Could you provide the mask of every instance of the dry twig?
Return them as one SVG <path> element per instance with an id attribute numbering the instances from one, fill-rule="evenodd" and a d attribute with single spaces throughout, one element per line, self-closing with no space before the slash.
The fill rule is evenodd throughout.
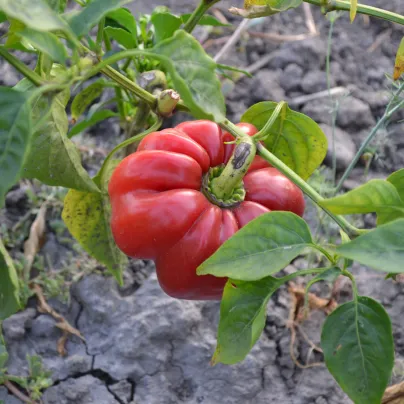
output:
<path id="1" fill-rule="evenodd" d="M 4 386 L 17 398 L 23 402 L 29 404 L 36 404 L 36 402 L 19 390 L 11 381 L 7 380 L 4 381 Z"/>
<path id="2" fill-rule="evenodd" d="M 69 323 L 63 316 L 58 313 L 47 303 L 45 298 L 43 294 L 42 288 L 37 284 L 33 284 L 31 287 L 37 297 L 39 303 L 38 308 L 39 312 L 48 314 L 52 316 L 57 322 L 56 326 L 63 331 L 63 335 L 61 337 L 58 341 L 57 346 L 57 351 L 61 356 L 65 356 L 67 352 L 66 351 L 65 344 L 67 340 L 68 335 L 71 334 L 76 336 L 85 341 L 85 339 L 82 335 L 79 330 L 69 324 Z"/>

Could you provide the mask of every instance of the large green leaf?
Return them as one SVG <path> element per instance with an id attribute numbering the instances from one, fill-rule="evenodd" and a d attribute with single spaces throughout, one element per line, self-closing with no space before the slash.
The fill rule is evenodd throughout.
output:
<path id="1" fill-rule="evenodd" d="M 404 216 L 404 203 L 401 199 L 397 189 L 389 182 L 382 180 L 375 179 L 345 194 L 321 202 L 320 206 L 324 207 L 335 214 L 360 214 L 376 212 L 378 216 L 378 224 L 383 224 Z"/>
<path id="2" fill-rule="evenodd" d="M 31 114 L 27 94 L 7 87 L 0 87 L 0 108 L 1 112 L 0 127 L 0 171 L 1 175 L 0 186 L 0 207 L 3 205 L 5 193 L 18 180 L 22 166 L 28 152 L 32 131 Z"/>
<path id="3" fill-rule="evenodd" d="M 3 244 L 0 238 L 0 321 L 3 320 L 16 312 L 20 309 L 19 294 L 19 284 L 17 274 L 12 261 L 8 253 Z"/>
<path id="4" fill-rule="evenodd" d="M 27 26 L 38 31 L 44 31 L 65 30 L 66 26 L 65 22 L 53 10 L 45 0 L 0 0 L 0 10 L 4 11 L 9 17 L 12 17 L 22 22 Z"/>
<path id="5" fill-rule="evenodd" d="M 150 20 L 154 27 L 155 35 L 155 42 L 158 43 L 165 39 L 169 38 L 173 35 L 175 31 L 179 29 L 182 23 L 181 18 L 171 13 L 166 11 L 167 12 L 154 12 L 152 15 Z"/>
<path id="6" fill-rule="evenodd" d="M 397 191 L 400 196 L 402 201 L 404 201 L 404 169 L 401 169 L 391 174 L 387 179 L 387 181 L 394 185 L 394 186 L 397 190 Z"/>
<path id="7" fill-rule="evenodd" d="M 70 21 L 70 25 L 73 32 L 78 36 L 82 36 L 87 34 L 91 29 L 95 25 L 106 15 L 111 11 L 118 9 L 125 4 L 126 4 L 134 0 L 92 0 L 81 11 L 73 16 Z"/>
<path id="8" fill-rule="evenodd" d="M 58 13 L 63 13 L 65 10 L 67 4 L 67 0 L 46 0 L 49 5 L 52 9 Z"/>
<path id="9" fill-rule="evenodd" d="M 357 261 L 374 269 L 385 272 L 400 273 L 404 273 L 404 219 L 399 219 L 383 225 L 357 238 L 350 242 L 337 247 L 337 253 L 344 257 Z"/>
<path id="10" fill-rule="evenodd" d="M 244 359 L 260 336 L 265 326 L 266 318 L 266 306 L 271 296 L 281 285 L 284 281 L 271 277 L 267 277 L 259 281 L 249 282 L 234 280 L 228 280 L 225 287 L 221 303 L 220 314 L 220 320 L 218 329 L 217 344 L 216 350 L 212 360 L 215 363 L 234 364 Z"/>
<path id="11" fill-rule="evenodd" d="M 107 185 L 111 174 L 117 163 L 110 164 L 101 177 L 96 177 L 95 180 L 102 192 L 98 193 L 81 192 L 74 190 L 70 190 L 65 198 L 62 217 L 66 225 L 70 232 L 85 250 L 91 255 L 106 266 L 115 277 L 120 284 L 122 284 L 122 273 L 127 260 L 126 256 L 119 250 L 114 241 L 110 225 L 111 208 L 107 191 Z"/>
<path id="12" fill-rule="evenodd" d="M 89 127 L 93 126 L 97 123 L 109 118 L 119 116 L 119 114 L 109 110 L 99 110 L 101 111 L 97 111 L 90 116 L 78 123 L 74 126 L 72 128 L 68 134 L 69 139 L 70 138 L 82 132 Z"/>
<path id="13" fill-rule="evenodd" d="M 19 32 L 18 35 L 23 38 L 38 50 L 45 53 L 51 57 L 54 61 L 64 64 L 67 57 L 67 53 L 65 47 L 62 43 L 57 36 L 49 32 L 43 32 L 29 28 L 25 28 L 25 29 Z"/>
<path id="14" fill-rule="evenodd" d="M 71 108 L 72 119 L 76 120 L 83 114 L 88 106 L 97 98 L 101 95 L 104 89 L 106 83 L 102 78 L 93 83 L 88 86 L 77 94 L 73 100 Z"/>
<path id="15" fill-rule="evenodd" d="M 3 371 L 6 367 L 6 364 L 8 360 L 9 356 L 9 355 L 5 346 L 3 338 L 1 334 L 1 329 L 0 331 L 0 374 L 2 373 L 2 369 Z M 1 404 L 1 400 L 0 402 Z"/>
<path id="16" fill-rule="evenodd" d="M 125 48 L 128 49 L 132 49 L 136 47 L 137 43 L 136 39 L 131 33 L 126 30 L 122 28 L 120 28 L 108 26 L 109 27 L 106 27 L 104 31 L 108 36 L 116 41 Z"/>
<path id="17" fill-rule="evenodd" d="M 120 8 L 109 12 L 106 16 L 106 26 L 110 26 L 119 27 L 123 28 L 130 32 L 136 41 L 137 33 L 137 24 L 135 19 L 130 10 L 124 8 Z M 113 26 L 110 20 L 115 21 Z"/>
<path id="18" fill-rule="evenodd" d="M 356 404 L 380 404 L 382 397 L 390 379 L 394 363 L 394 344 L 390 319 L 382 306 L 377 302 L 368 297 L 359 296 L 357 300 L 343 304 L 327 317 L 321 336 L 321 344 L 324 354 L 326 364 L 329 370 L 341 387 Z"/>
<path id="19" fill-rule="evenodd" d="M 285 267 L 307 247 L 313 246 L 311 234 L 306 222 L 298 216 L 290 212 L 274 212 L 263 215 L 253 220 L 241 229 L 221 246 L 218 251 L 201 264 L 197 270 L 198 275 L 210 274 L 215 276 L 250 281 L 261 279 L 279 271 Z"/>
<path id="20" fill-rule="evenodd" d="M 56 96 L 51 102 L 50 109 L 50 116 L 47 122 L 33 135 L 31 149 L 24 166 L 23 175 L 27 178 L 36 178 L 48 185 L 62 186 L 83 191 L 96 192 L 100 191 L 81 164 L 81 158 L 76 146 L 67 136 L 68 124 L 68 120 L 65 107 L 69 98 L 69 92 L 64 92 Z M 34 108 L 34 116 L 39 118 L 47 111 L 49 107 L 46 99 L 40 98 Z"/>
<path id="21" fill-rule="evenodd" d="M 214 120 L 218 122 L 223 121 L 226 113 L 224 99 L 221 89 L 220 83 L 215 73 L 216 64 L 211 57 L 207 55 L 198 41 L 189 34 L 179 29 L 172 37 L 157 44 L 151 51 L 153 54 L 158 55 L 161 62 L 169 72 L 174 83 L 175 88 L 180 94 L 185 103 L 190 109 L 192 114 L 197 118 Z"/>
<path id="22" fill-rule="evenodd" d="M 234 7 L 230 9 L 230 12 L 241 16 L 245 18 L 256 18 L 273 15 L 287 10 L 293 8 L 299 7 L 303 0 L 245 0 L 244 5 L 244 9 L 234 8 Z"/>
<path id="23" fill-rule="evenodd" d="M 327 150 L 327 138 L 317 123 L 307 116 L 292 110 L 287 106 L 286 109 L 281 113 L 272 126 L 269 134 L 265 141 L 265 146 L 275 155 L 304 179 L 307 179 L 322 162 L 326 156 Z M 241 118 L 241 122 L 248 122 L 254 124 L 258 129 L 262 129 L 269 119 L 277 106 L 277 102 L 265 101 L 254 105 L 245 112 Z"/>

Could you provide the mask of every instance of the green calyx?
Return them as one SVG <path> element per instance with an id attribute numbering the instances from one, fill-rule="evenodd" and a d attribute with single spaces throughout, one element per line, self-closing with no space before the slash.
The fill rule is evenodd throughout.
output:
<path id="1" fill-rule="evenodd" d="M 212 168 L 204 175 L 202 183 L 201 191 L 206 197 L 210 202 L 222 208 L 230 208 L 235 207 L 244 201 L 245 196 L 246 192 L 242 180 L 233 188 L 232 194 L 228 197 L 224 198 L 220 198 L 213 193 L 212 184 L 213 180 L 219 177 L 225 169 L 225 165 L 220 165 Z"/>

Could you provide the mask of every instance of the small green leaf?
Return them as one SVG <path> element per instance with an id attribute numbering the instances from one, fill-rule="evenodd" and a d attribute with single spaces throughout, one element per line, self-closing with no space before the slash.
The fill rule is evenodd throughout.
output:
<path id="1" fill-rule="evenodd" d="M 9 355 L 5 346 L 5 344 L 2 336 L 0 333 L 0 375 L 2 372 L 2 370 L 4 370 L 6 366 L 7 360 L 8 362 Z"/>
<path id="2" fill-rule="evenodd" d="M 124 8 L 120 8 L 109 12 L 106 16 L 106 26 L 120 27 L 125 29 L 132 34 L 133 38 L 137 41 L 137 24 L 135 19 L 130 10 Z M 114 23 L 112 26 L 112 21 Z"/>
<path id="3" fill-rule="evenodd" d="M 1 10 L 10 17 L 12 17 L 22 22 L 27 26 L 38 31 L 43 31 L 66 30 L 66 23 L 55 13 L 45 0 L 0 0 L 0 10 Z"/>
<path id="4" fill-rule="evenodd" d="M 126 256 L 119 250 L 114 241 L 110 225 L 111 208 L 107 191 L 107 184 L 114 168 L 118 164 L 115 162 L 105 170 L 102 178 L 98 177 L 94 179 L 102 191 L 101 193 L 93 193 L 70 190 L 65 198 L 62 217 L 66 225 L 70 232 L 85 250 L 91 255 L 106 266 L 119 283 L 122 284 L 122 273 L 127 260 Z"/>
<path id="5" fill-rule="evenodd" d="M 397 53 L 395 63 L 393 78 L 394 80 L 398 80 L 400 77 L 404 72 L 404 38 L 403 38 L 400 43 Z"/>
<path id="6" fill-rule="evenodd" d="M 383 225 L 357 238 L 350 242 L 337 247 L 337 253 L 344 257 L 357 261 L 372 268 L 383 272 L 400 273 L 404 273 L 404 242 L 404 219 L 399 219 Z"/>
<path id="7" fill-rule="evenodd" d="M 383 307 L 379 303 L 368 297 L 359 296 L 356 301 L 349 302 L 340 306 L 326 318 L 321 337 L 321 343 L 327 367 L 338 383 L 348 396 L 357 404 L 380 404 L 382 397 L 390 379 L 394 363 L 394 344 L 390 319 Z"/>
<path id="8" fill-rule="evenodd" d="M 73 32 L 79 37 L 87 34 L 91 29 L 95 25 L 106 15 L 111 11 L 118 9 L 125 4 L 126 4 L 134 0 L 92 0 L 78 13 L 73 16 L 70 21 L 70 25 Z"/>
<path id="9" fill-rule="evenodd" d="M 7 87 L 0 87 L 0 108 L 1 112 L 0 129 L 0 171 L 1 175 L 0 188 L 0 208 L 3 204 L 5 194 L 12 185 L 18 180 L 21 170 L 23 164 L 29 149 L 30 140 L 32 133 L 32 126 L 30 109 L 27 94 Z"/>
<path id="10" fill-rule="evenodd" d="M 84 89 L 76 95 L 72 102 L 71 109 L 72 119 L 76 120 L 84 113 L 86 109 L 96 98 L 100 97 L 104 89 L 106 82 L 102 79 L 100 79 L 91 84 Z"/>
<path id="11" fill-rule="evenodd" d="M 202 16 L 202 18 L 198 21 L 198 25 L 206 26 L 221 27 L 227 27 L 232 25 L 230 24 L 223 23 L 211 15 L 207 14 L 206 14 Z M 185 24 L 189 19 L 191 15 L 192 14 L 182 14 L 180 17 L 183 23 Z"/>
<path id="12" fill-rule="evenodd" d="M 62 186 L 88 192 L 99 192 L 98 188 L 81 164 L 81 158 L 76 146 L 67 136 L 68 124 L 68 120 L 65 107 L 69 98 L 69 93 L 63 92 L 54 98 L 51 103 L 50 110 L 50 116 L 46 124 L 33 135 L 31 149 L 24 164 L 23 175 L 27 178 L 36 178 L 48 185 Z M 47 111 L 49 107 L 46 99 L 40 98 L 34 108 L 34 117 L 41 117 Z"/>
<path id="13" fill-rule="evenodd" d="M 17 274 L 13 264 L 12 260 L 4 246 L 2 241 L 0 238 L 0 321 L 5 319 L 16 312 L 20 309 L 19 294 L 19 284 Z M 4 358 L 0 349 L 0 361 L 4 359 Z"/>
<path id="14" fill-rule="evenodd" d="M 273 293 L 282 285 L 283 281 L 272 277 L 266 277 L 259 281 L 249 282 L 234 280 L 228 280 L 225 286 L 220 310 L 220 320 L 218 329 L 217 346 L 212 362 L 215 363 L 234 364 L 243 360 L 249 352 L 260 336 L 265 326 L 266 320 L 266 307 L 269 300 Z"/>
<path id="15" fill-rule="evenodd" d="M 350 17 L 351 22 L 353 22 L 356 16 L 358 5 L 358 0 L 351 0 Z"/>
<path id="16" fill-rule="evenodd" d="M 221 89 L 220 83 L 215 73 L 216 64 L 211 57 L 207 55 L 198 41 L 189 34 L 179 29 L 172 37 L 160 43 L 151 50 L 153 54 L 158 56 L 160 61 L 169 72 L 174 83 L 175 88 L 180 94 L 185 103 L 196 118 L 213 120 L 217 122 L 224 121 L 226 113 L 224 99 Z"/>
<path id="17" fill-rule="evenodd" d="M 404 169 L 401 169 L 391 174 L 387 179 L 387 181 L 394 185 L 402 201 L 404 201 Z"/>
<path id="18" fill-rule="evenodd" d="M 68 134 L 69 139 L 70 138 L 82 132 L 89 127 L 93 126 L 94 125 L 99 122 L 109 118 L 119 116 L 119 114 L 109 110 L 99 110 L 101 111 L 97 111 L 89 117 L 88 117 L 74 126 L 72 128 Z"/>
<path id="19" fill-rule="evenodd" d="M 182 23 L 181 18 L 168 12 L 158 12 L 152 14 L 151 19 L 151 23 L 153 24 L 155 32 L 155 43 L 158 43 L 165 39 L 172 37 L 175 31 L 179 29 Z"/>
<path id="20" fill-rule="evenodd" d="M 285 267 L 306 248 L 313 245 L 311 234 L 306 222 L 298 216 L 290 212 L 278 212 L 274 211 L 256 218 L 241 229 L 221 246 L 216 252 L 199 266 L 197 270 L 198 275 L 210 274 L 215 276 L 248 281 L 252 281 L 261 279 L 277 272 Z"/>
<path id="21" fill-rule="evenodd" d="M 48 32 L 41 32 L 30 28 L 26 28 L 17 34 L 23 38 L 34 47 L 38 50 L 45 53 L 51 57 L 55 61 L 64 64 L 67 57 L 67 53 L 65 47 L 56 35 Z"/>
<path id="22" fill-rule="evenodd" d="M 265 16 L 269 16 L 293 8 L 299 7 L 303 0 L 245 0 L 244 5 L 244 9 L 234 8 L 234 7 L 228 10 L 234 14 L 239 15 L 245 18 L 257 18 Z"/>
<path id="23" fill-rule="evenodd" d="M 12 18 L 10 18 L 10 26 L 7 33 L 7 39 L 5 43 L 5 47 L 23 51 L 29 51 L 21 42 L 20 32 L 24 30 L 25 28 L 25 24 L 16 19 Z"/>
<path id="24" fill-rule="evenodd" d="M 404 204 L 399 195 L 395 187 L 387 181 L 375 179 L 345 194 L 329 199 L 323 201 L 318 204 L 335 214 L 340 214 L 344 215 L 351 214 L 360 214 L 376 212 L 378 217 L 378 224 L 383 224 L 404 216 Z"/>
<path id="25" fill-rule="evenodd" d="M 137 45 L 137 41 L 135 37 L 129 32 L 122 28 L 118 28 L 109 26 L 107 27 L 106 27 L 104 31 L 108 36 L 116 41 L 125 48 L 128 49 L 132 49 L 136 47 Z"/>
<path id="26" fill-rule="evenodd" d="M 323 161 L 327 152 L 327 138 L 319 126 L 310 118 L 303 114 L 294 111 L 287 107 L 280 115 L 273 125 L 269 134 L 264 143 L 269 150 L 305 180 L 307 179 Z M 248 122 L 254 124 L 259 130 L 263 128 L 271 116 L 278 104 L 275 102 L 266 101 L 255 104 L 246 111 L 241 118 L 241 122 Z"/>

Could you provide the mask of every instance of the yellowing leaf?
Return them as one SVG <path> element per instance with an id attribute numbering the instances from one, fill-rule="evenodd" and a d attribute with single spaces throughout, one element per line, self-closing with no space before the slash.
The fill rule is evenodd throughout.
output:
<path id="1" fill-rule="evenodd" d="M 358 2 L 357 0 L 351 0 L 350 17 L 351 22 L 353 22 L 355 18 L 357 12 Z"/>
<path id="2" fill-rule="evenodd" d="M 394 80 L 398 80 L 400 77 L 404 72 L 404 39 L 403 37 L 399 46 L 396 58 L 393 77 Z"/>
<path id="3" fill-rule="evenodd" d="M 257 18 L 265 16 L 269 16 L 289 9 L 298 7 L 302 2 L 304 0 L 245 0 L 243 9 L 233 7 L 228 10 L 232 13 L 241 16 L 245 18 Z"/>

